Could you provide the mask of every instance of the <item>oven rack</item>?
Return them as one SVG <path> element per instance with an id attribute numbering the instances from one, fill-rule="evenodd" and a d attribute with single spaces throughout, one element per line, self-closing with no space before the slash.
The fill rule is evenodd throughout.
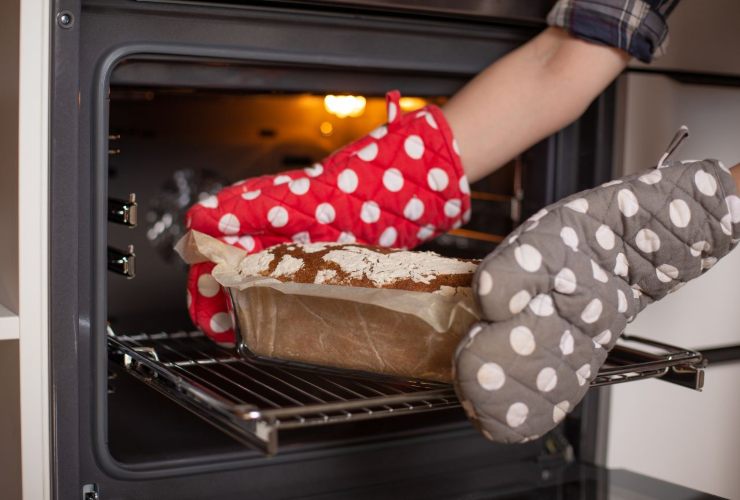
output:
<path id="1" fill-rule="evenodd" d="M 452 386 L 445 384 L 286 364 L 242 357 L 232 349 L 215 344 L 200 332 L 182 332 L 117 336 L 109 330 L 108 347 L 110 360 L 123 366 L 132 376 L 171 399 L 244 444 L 253 446 L 270 456 L 278 453 L 278 431 L 458 408 L 459 403 Z M 701 354 L 636 337 L 623 336 L 591 385 L 598 386 L 656 377 L 699 390 L 703 382 L 703 362 Z"/>

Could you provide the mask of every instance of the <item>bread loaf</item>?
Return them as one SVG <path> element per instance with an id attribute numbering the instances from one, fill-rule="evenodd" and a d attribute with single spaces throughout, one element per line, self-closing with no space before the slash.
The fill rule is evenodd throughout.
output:
<path id="1" fill-rule="evenodd" d="M 247 288 L 236 294 L 235 308 L 244 344 L 250 352 L 262 356 L 327 366 L 447 382 L 451 380 L 452 354 L 475 317 L 470 286 L 477 262 L 446 258 L 432 252 L 416 252 L 352 244 L 318 243 L 314 244 L 282 244 L 245 257 L 236 270 L 242 277 L 263 276 L 289 283 L 351 287 L 347 292 L 322 295 L 321 289 L 312 288 L 311 293 L 282 293 L 274 288 L 261 286 Z M 413 304 L 402 310 L 394 306 L 398 300 Z M 424 317 L 436 316 L 436 328 Z M 359 297 L 373 297 L 364 303 Z"/>
<path id="2" fill-rule="evenodd" d="M 391 289 L 437 293 L 448 293 L 448 288 L 470 287 L 473 274 L 477 266 L 476 261 L 443 257 L 433 252 L 417 252 L 355 244 L 322 243 L 300 244 L 293 243 L 278 245 L 246 257 L 239 267 L 240 274 L 272 277 L 285 282 L 307 283 Z"/>

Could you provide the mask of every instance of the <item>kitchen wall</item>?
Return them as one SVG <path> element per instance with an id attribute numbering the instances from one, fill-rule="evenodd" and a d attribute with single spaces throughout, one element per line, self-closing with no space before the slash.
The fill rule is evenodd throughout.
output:
<path id="1" fill-rule="evenodd" d="M 613 387 L 608 462 L 609 467 L 625 468 L 729 498 L 740 498 L 740 476 L 737 472 L 740 461 L 740 400 L 736 386 L 740 380 L 740 362 L 707 368 L 704 392 L 696 392 L 659 381 L 649 381 Z M 740 162 L 740 88 L 681 84 L 662 76 L 631 73 L 619 81 L 621 121 L 618 136 L 616 164 L 628 173 L 655 165 L 674 132 L 682 123 L 689 126 L 691 134 L 674 156 L 679 159 L 718 158 L 729 166 Z M 628 332 L 687 347 L 706 347 L 740 343 L 740 249 L 719 262 L 707 275 L 690 283 L 678 292 L 649 307 L 627 328 Z M 740 16 L 740 3 L 735 0 L 683 0 L 670 20 L 671 40 L 668 54 L 649 67 L 735 74 L 740 76 L 740 31 L 735 27 Z"/>

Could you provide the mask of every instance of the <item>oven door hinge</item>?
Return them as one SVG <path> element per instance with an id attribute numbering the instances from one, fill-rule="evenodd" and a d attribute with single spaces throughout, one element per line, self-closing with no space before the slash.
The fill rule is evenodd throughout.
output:
<path id="1" fill-rule="evenodd" d="M 99 496 L 98 487 L 96 483 L 91 483 L 83 485 L 82 492 L 82 500 L 99 500 Z"/>

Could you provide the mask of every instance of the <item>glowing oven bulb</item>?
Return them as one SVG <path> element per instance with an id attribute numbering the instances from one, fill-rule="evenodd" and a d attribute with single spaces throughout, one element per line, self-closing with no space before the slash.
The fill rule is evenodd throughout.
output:
<path id="1" fill-rule="evenodd" d="M 324 99 L 324 106 L 327 112 L 340 118 L 353 117 L 358 117 L 363 114 L 366 106 L 366 100 L 363 96 L 343 95 L 326 95 Z"/>

